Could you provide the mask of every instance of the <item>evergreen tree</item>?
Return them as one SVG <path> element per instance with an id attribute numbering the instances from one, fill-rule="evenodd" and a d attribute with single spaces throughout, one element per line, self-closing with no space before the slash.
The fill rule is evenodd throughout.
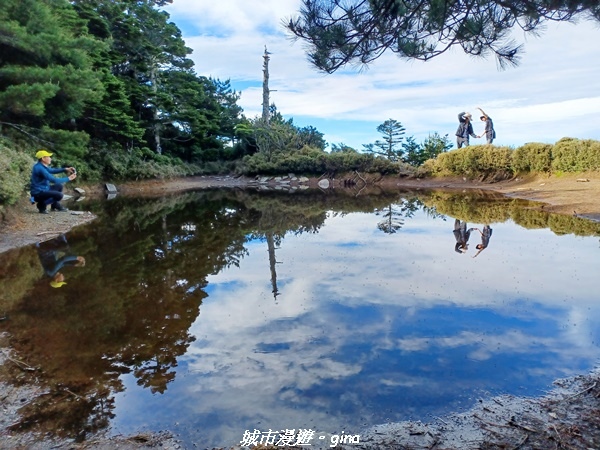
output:
<path id="1" fill-rule="evenodd" d="M 331 154 L 332 153 L 359 153 L 355 149 L 349 146 L 342 142 L 337 144 L 332 144 Z"/>
<path id="2" fill-rule="evenodd" d="M 178 68 L 183 69 L 190 69 L 194 64 L 186 56 L 192 52 L 185 44 L 180 31 L 175 24 L 168 22 L 169 16 L 166 12 L 153 9 L 154 1 L 130 2 L 125 12 L 131 23 L 121 31 L 127 34 L 120 33 L 118 37 L 127 58 L 122 68 L 129 77 L 129 81 L 133 84 L 134 102 L 133 107 L 139 114 L 138 119 L 145 125 L 147 142 L 158 154 L 162 153 L 161 135 L 164 125 L 164 118 L 168 116 L 168 111 L 163 111 L 168 96 L 162 96 L 162 72 L 166 69 Z"/>
<path id="3" fill-rule="evenodd" d="M 188 162 L 198 162 L 218 159 L 223 146 L 220 136 L 221 107 L 216 94 L 216 87 L 213 81 L 207 78 L 198 76 L 191 71 L 176 70 L 164 71 L 162 77 L 163 101 L 162 119 L 164 128 L 163 139 L 165 152 L 178 157 Z"/>
<path id="4" fill-rule="evenodd" d="M 448 137 L 448 134 L 441 136 L 436 132 L 429 135 L 427 139 L 423 142 L 422 147 L 422 159 L 421 164 L 428 159 L 432 159 L 436 157 L 441 153 L 445 152 L 452 148 L 453 144 Z"/>
<path id="5" fill-rule="evenodd" d="M 129 92 L 123 79 L 115 75 L 115 68 L 121 60 L 122 55 L 117 55 L 114 50 L 115 42 L 113 36 L 114 24 L 122 20 L 124 7 L 123 3 L 118 1 L 86 0 L 74 0 L 73 4 L 80 17 L 86 21 L 89 33 L 106 43 L 105 47 L 100 51 L 93 54 L 95 68 L 101 75 L 105 93 L 99 101 L 89 106 L 79 122 L 80 128 L 86 131 L 96 141 L 100 141 L 114 149 L 116 143 L 120 148 L 137 146 L 142 140 L 144 129 L 140 123 L 134 119 L 134 112 L 129 96 Z"/>
<path id="6" fill-rule="evenodd" d="M 214 83 L 216 99 L 220 107 L 219 119 L 220 131 L 221 136 L 233 144 L 235 137 L 235 130 L 241 119 L 242 109 L 237 103 L 241 96 L 241 94 L 231 89 L 230 80 L 221 81 L 217 79 L 209 78 L 209 82 Z"/>
<path id="7" fill-rule="evenodd" d="M 297 129 L 299 141 L 299 148 L 306 146 L 312 147 L 321 150 L 325 150 L 327 144 L 323 137 L 325 135 L 318 131 L 315 127 L 311 126 L 305 126 Z"/>
<path id="8" fill-rule="evenodd" d="M 406 59 L 428 60 L 458 45 L 468 55 L 484 57 L 491 53 L 496 56 L 501 66 L 517 63 L 522 47 L 512 40 L 510 34 L 513 28 L 519 28 L 528 33 L 537 33 L 550 21 L 570 21 L 580 18 L 600 21 L 600 6 L 598 1 L 581 1 L 563 0 L 549 1 L 527 0 L 487 0 L 483 1 L 423 0 L 344 0 L 302 0 L 300 15 L 289 20 L 287 27 L 295 36 L 307 42 L 309 46 L 308 57 L 318 69 L 331 73 L 349 63 L 362 65 L 370 63 L 388 49 Z"/>
<path id="9" fill-rule="evenodd" d="M 432 159 L 441 153 L 445 152 L 451 148 L 453 144 L 449 139 L 447 134 L 442 137 L 436 132 L 432 133 L 420 144 L 416 143 L 413 137 L 409 137 L 403 146 L 405 152 L 404 161 L 405 162 L 413 166 L 419 166 L 429 159 Z"/>
<path id="10" fill-rule="evenodd" d="M 61 135 L 68 148 L 68 131 L 75 131 L 76 120 L 81 116 L 87 105 L 99 101 L 104 92 L 100 74 L 94 70 L 92 54 L 102 50 L 104 44 L 87 33 L 85 21 L 80 18 L 67 0 L 4 0 L 0 7 L 0 121 L 12 124 L 19 128 L 30 127 L 27 135 L 50 138 L 44 130 L 60 129 L 66 131 Z M 63 155 L 69 151 L 62 148 Z M 79 142 L 81 137 L 74 137 Z"/>
<path id="11" fill-rule="evenodd" d="M 377 131 L 381 133 L 384 141 L 377 140 L 372 144 L 363 145 L 367 152 L 386 157 L 392 161 L 398 161 L 402 159 L 403 150 L 401 146 L 405 130 L 401 123 L 393 119 L 388 119 L 377 127 Z"/>
<path id="12" fill-rule="evenodd" d="M 421 145 L 416 142 L 413 136 L 409 136 L 403 144 L 402 142 L 402 146 L 404 153 L 403 161 L 411 165 L 416 166 L 422 164 L 421 158 L 421 154 L 422 150 Z"/>

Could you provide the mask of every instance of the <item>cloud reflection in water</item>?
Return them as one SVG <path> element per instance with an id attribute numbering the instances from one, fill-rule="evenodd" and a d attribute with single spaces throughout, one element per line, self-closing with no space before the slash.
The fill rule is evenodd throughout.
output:
<path id="1" fill-rule="evenodd" d="M 489 248 L 473 259 L 479 236 L 472 234 L 468 254 L 455 253 L 452 220 L 432 219 L 418 211 L 397 234 L 385 234 L 377 229 L 378 218 L 373 214 L 330 216 L 317 234 L 286 235 L 276 253 L 279 296 L 273 297 L 266 241 L 254 240 L 248 244 L 248 255 L 236 266 L 209 277 L 201 313 L 190 331 L 198 338 L 179 362 L 178 376 L 163 396 L 150 396 L 127 379 L 127 401 L 118 401 L 116 427 L 127 427 L 127 417 L 144 416 L 149 426 L 179 422 L 184 441 L 216 445 L 237 444 L 246 429 L 312 428 L 327 432 L 358 432 L 363 426 L 411 418 L 422 419 L 465 407 L 487 393 L 540 394 L 555 378 L 591 368 L 598 360 L 598 334 L 596 330 L 600 309 L 595 296 L 600 283 L 591 267 L 596 267 L 600 253 L 595 238 L 557 236 L 547 229 L 526 230 L 510 222 L 493 224 L 494 233 Z M 145 411 L 152 411 L 153 418 L 146 417 Z"/>

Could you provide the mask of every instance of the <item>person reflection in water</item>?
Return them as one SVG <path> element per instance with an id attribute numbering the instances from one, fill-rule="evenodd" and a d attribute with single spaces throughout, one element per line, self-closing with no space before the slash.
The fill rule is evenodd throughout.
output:
<path id="1" fill-rule="evenodd" d="M 476 245 L 476 249 L 479 251 L 472 257 L 474 258 L 480 254 L 484 249 L 488 247 L 491 236 L 493 231 L 489 225 L 485 225 L 482 230 L 475 228 L 480 233 L 481 237 L 481 243 Z"/>
<path id="2" fill-rule="evenodd" d="M 45 242 L 40 243 L 36 245 L 40 261 L 45 273 L 50 279 L 50 286 L 54 288 L 59 288 L 66 284 L 65 278 L 62 269 L 67 266 L 76 267 L 80 267 L 85 265 L 85 257 L 69 254 L 69 248 L 65 235 L 60 236 Z"/>
<path id="3" fill-rule="evenodd" d="M 474 229 L 472 228 L 467 229 L 467 225 L 466 222 L 455 219 L 454 228 L 453 232 L 456 239 L 455 251 L 459 253 L 466 253 L 468 246 L 468 241 L 470 237 L 470 233 Z"/>

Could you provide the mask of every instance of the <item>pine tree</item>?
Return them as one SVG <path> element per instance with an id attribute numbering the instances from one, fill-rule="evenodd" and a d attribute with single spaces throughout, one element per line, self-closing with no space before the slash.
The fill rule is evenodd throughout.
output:
<path id="1" fill-rule="evenodd" d="M 331 73 L 348 64 L 364 65 L 372 62 L 388 50 L 408 59 L 428 60 L 454 47 L 460 47 L 466 53 L 473 56 L 495 55 L 501 67 L 518 63 L 522 47 L 511 39 L 512 28 L 519 28 L 527 33 L 537 34 L 550 21 L 572 21 L 578 18 L 600 21 L 600 4 L 596 1 L 580 1 L 564 0 L 548 1 L 526 0 L 489 1 L 417 0 L 351 0 L 347 1 L 331 0 L 303 0 L 299 16 L 289 20 L 287 27 L 295 36 L 308 44 L 308 57 L 319 70 Z"/>
<path id="2" fill-rule="evenodd" d="M 99 73 L 94 70 L 91 54 L 102 49 L 103 43 L 87 33 L 85 21 L 78 16 L 67 0 L 4 0 L 0 7 L 0 121 L 30 128 L 29 136 L 43 137 L 42 128 L 70 131 L 77 131 L 73 127 L 75 120 L 81 116 L 87 105 L 99 101 L 104 92 Z M 75 139 L 80 143 L 80 136 Z"/>
<path id="3" fill-rule="evenodd" d="M 386 157 L 392 161 L 398 161 L 402 159 L 403 149 L 401 145 L 405 133 L 405 129 L 401 123 L 395 120 L 390 118 L 377 127 L 377 131 L 381 133 L 384 141 L 377 140 L 372 144 L 363 145 L 367 152 Z"/>

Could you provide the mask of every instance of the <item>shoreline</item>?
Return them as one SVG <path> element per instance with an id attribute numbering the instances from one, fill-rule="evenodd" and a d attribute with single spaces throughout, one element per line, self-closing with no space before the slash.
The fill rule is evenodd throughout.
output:
<path id="1" fill-rule="evenodd" d="M 387 191 L 401 189 L 483 190 L 497 193 L 510 197 L 541 202 L 539 208 L 552 213 L 572 215 L 600 223 L 600 173 L 594 172 L 585 174 L 554 176 L 531 176 L 493 183 L 456 177 L 450 178 L 401 178 L 397 176 L 373 177 L 366 179 L 369 187 Z M 4 215 L 4 223 L 0 224 L 0 253 L 40 242 L 94 220 L 96 216 L 90 212 L 57 212 L 41 216 L 28 201 L 24 199 L 15 205 L 6 208 Z M 117 186 L 119 195 L 157 197 L 194 190 L 214 188 L 250 188 L 258 186 L 253 178 L 226 176 L 197 176 L 185 178 L 128 182 Z M 105 194 L 103 184 L 85 186 L 86 196 L 92 198 L 102 198 Z M 344 189 L 344 178 L 330 179 L 330 190 Z M 319 178 L 311 178 L 306 181 L 306 187 L 318 188 Z"/>

